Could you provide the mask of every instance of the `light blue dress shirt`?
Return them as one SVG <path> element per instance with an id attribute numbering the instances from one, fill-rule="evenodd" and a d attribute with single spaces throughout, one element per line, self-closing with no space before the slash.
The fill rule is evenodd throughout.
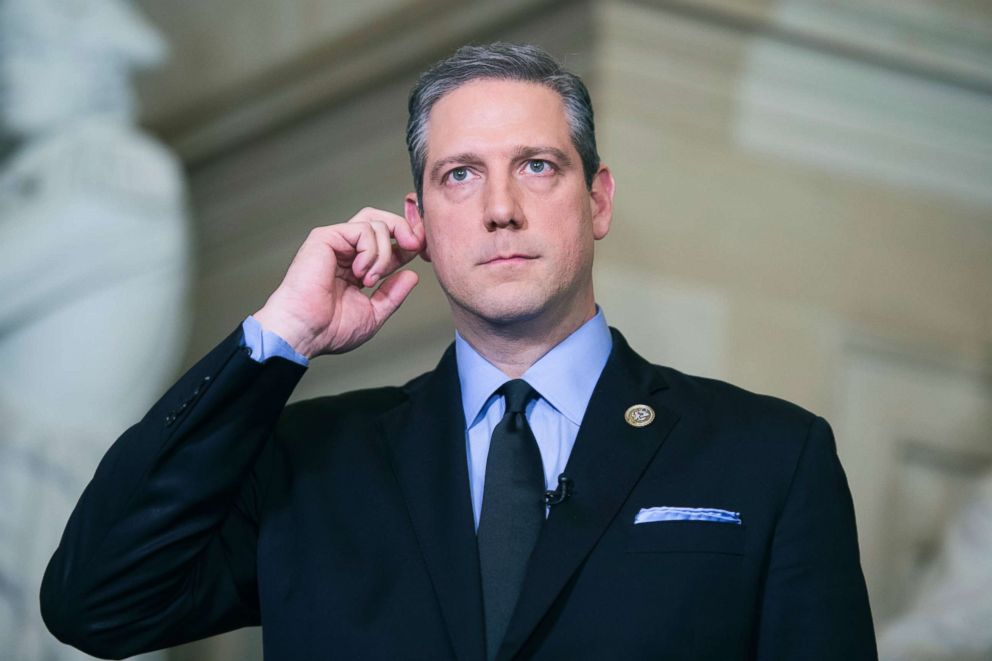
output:
<path id="1" fill-rule="evenodd" d="M 584 415 L 593 391 L 612 349 L 612 337 L 601 309 L 597 309 L 597 314 L 533 364 L 522 376 L 541 396 L 528 403 L 526 415 L 540 450 L 544 469 L 546 489 L 554 489 L 571 453 Z M 505 413 L 505 400 L 495 392 L 510 378 L 484 358 L 456 332 L 455 343 L 457 365 L 466 423 L 466 451 L 475 524 L 477 529 L 482 506 L 486 466 L 492 432 Z M 243 323 L 244 345 L 251 348 L 251 358 L 261 363 L 272 356 L 279 356 L 306 366 L 307 360 L 276 334 L 266 330 L 250 315 Z"/>
<path id="2" fill-rule="evenodd" d="M 526 415 L 540 450 L 544 469 L 546 489 L 554 489 L 572 451 L 581 423 L 594 388 L 607 361 L 612 347 L 612 338 L 601 309 L 597 314 L 532 365 L 521 377 L 541 395 L 527 406 Z M 465 418 L 468 467 L 475 525 L 477 529 L 482 506 L 486 466 L 492 432 L 505 413 L 505 400 L 495 392 L 510 378 L 480 355 L 456 332 L 455 347 Z"/>
<path id="3" fill-rule="evenodd" d="M 308 359 L 294 350 L 285 340 L 275 333 L 264 329 L 261 325 L 253 316 L 249 315 L 242 324 L 243 335 L 242 346 L 247 346 L 251 351 L 251 358 L 258 362 L 263 362 L 272 357 L 278 356 L 297 363 L 303 366 L 308 366 Z"/>

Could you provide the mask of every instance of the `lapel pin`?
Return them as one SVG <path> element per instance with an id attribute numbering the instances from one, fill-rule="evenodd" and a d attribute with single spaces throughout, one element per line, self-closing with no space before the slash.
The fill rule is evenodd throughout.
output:
<path id="1" fill-rule="evenodd" d="M 627 423 L 634 427 L 644 427 L 650 424 L 655 419 L 655 412 L 650 406 L 643 404 L 635 404 L 627 409 L 624 416 Z"/>

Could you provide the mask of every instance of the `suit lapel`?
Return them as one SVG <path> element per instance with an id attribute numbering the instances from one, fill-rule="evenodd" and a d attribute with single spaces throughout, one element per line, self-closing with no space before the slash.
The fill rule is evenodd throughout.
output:
<path id="1" fill-rule="evenodd" d="M 483 660 L 485 655 L 480 574 L 465 448 L 465 425 L 453 346 L 448 349 L 435 371 L 408 386 L 409 402 L 383 415 L 382 428 L 393 469 L 405 499 L 415 532 L 434 587 L 456 656 L 460 659 Z"/>
<path id="2" fill-rule="evenodd" d="M 678 420 L 678 414 L 660 405 L 657 392 L 667 387 L 658 371 L 630 349 L 621 335 L 613 330 L 614 346 L 588 406 L 565 472 L 574 482 L 574 493 L 568 500 L 554 508 L 545 525 L 531 558 L 519 601 L 498 656 L 500 660 L 509 659 L 518 652 L 615 516 L 630 492 Z M 650 425 L 639 429 L 629 425 L 624 417 L 627 408 L 635 404 L 648 404 L 655 410 L 656 418 Z"/>

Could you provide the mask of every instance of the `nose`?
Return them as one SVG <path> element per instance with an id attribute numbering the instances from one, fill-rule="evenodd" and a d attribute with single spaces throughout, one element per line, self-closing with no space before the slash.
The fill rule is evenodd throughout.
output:
<path id="1" fill-rule="evenodd" d="M 485 204 L 484 215 L 486 230 L 493 231 L 500 229 L 519 229 L 523 227 L 525 221 L 522 209 L 519 203 L 519 193 L 512 177 L 497 177 L 488 178 L 485 193 Z"/>

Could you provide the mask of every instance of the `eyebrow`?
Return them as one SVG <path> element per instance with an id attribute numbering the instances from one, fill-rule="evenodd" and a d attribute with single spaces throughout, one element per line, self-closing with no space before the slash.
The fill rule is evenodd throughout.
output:
<path id="1" fill-rule="evenodd" d="M 530 159 L 546 155 L 551 156 L 562 168 L 572 167 L 573 159 L 565 152 L 558 148 L 550 146 L 519 146 L 513 150 L 513 160 L 517 161 Z M 443 169 L 448 165 L 455 164 L 470 166 L 477 166 L 483 163 L 482 157 L 472 152 L 465 152 L 442 158 L 431 166 L 429 178 L 433 181 L 437 181 Z"/>

